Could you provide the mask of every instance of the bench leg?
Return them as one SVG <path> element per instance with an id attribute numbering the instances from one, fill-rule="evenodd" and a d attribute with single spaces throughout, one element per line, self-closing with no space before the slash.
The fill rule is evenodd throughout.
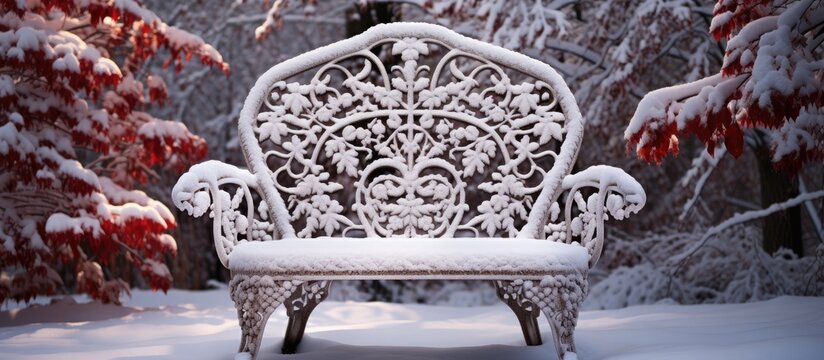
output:
<path id="1" fill-rule="evenodd" d="M 540 309 L 521 295 L 523 281 L 494 281 L 496 288 L 496 292 L 499 298 L 503 302 L 514 312 L 520 324 L 527 346 L 541 345 L 542 341 L 537 321 L 537 318 L 540 313 Z"/>
<path id="2" fill-rule="evenodd" d="M 547 276 L 540 283 L 535 285 L 535 290 L 530 292 L 534 301 L 538 303 L 549 322 L 551 327 L 556 350 L 560 359 L 564 359 L 565 353 L 575 353 L 574 333 L 580 307 L 586 294 L 588 284 L 584 275 L 566 275 Z"/>
<path id="3" fill-rule="evenodd" d="M 290 297 L 286 299 L 285 304 L 289 318 L 282 349 L 282 354 L 294 354 L 298 346 L 302 339 L 308 319 L 314 309 L 317 305 L 328 297 L 331 281 L 309 281 L 307 282 L 293 282 L 296 286 Z"/>
<path id="4" fill-rule="evenodd" d="M 245 346 L 247 338 L 247 330 L 243 325 L 244 312 L 239 308 L 238 307 L 237 312 L 238 321 L 241 326 L 241 338 L 238 350 L 238 352 L 244 352 L 245 350 Z M 236 306 L 237 308 L 237 303 Z"/>
<path id="5" fill-rule="evenodd" d="M 258 353 L 266 324 L 270 316 L 278 306 L 291 296 L 290 289 L 294 286 L 288 281 L 275 281 L 270 276 L 246 275 L 237 275 L 232 277 L 230 284 L 230 293 L 238 313 L 238 319 L 241 329 L 241 340 L 238 353 L 248 353 L 254 360 Z"/>

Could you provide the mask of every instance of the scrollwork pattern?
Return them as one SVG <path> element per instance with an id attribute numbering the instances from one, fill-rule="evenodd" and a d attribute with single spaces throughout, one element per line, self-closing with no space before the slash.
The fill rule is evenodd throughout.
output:
<path id="1" fill-rule="evenodd" d="M 564 222 L 559 222 L 561 207 L 557 201 L 550 206 L 549 222 L 545 227 L 546 238 L 550 240 L 568 243 L 577 242 L 586 248 L 590 255 L 589 268 L 594 267 L 600 256 L 605 236 L 604 223 L 611 218 L 622 220 L 641 210 L 646 203 L 646 195 L 640 184 L 621 169 L 607 166 L 594 166 L 564 179 L 564 187 L 567 195 L 563 204 Z"/>
<path id="2" fill-rule="evenodd" d="M 386 39 L 367 49 L 348 54 L 315 70 L 308 82 L 277 81 L 271 88 L 256 118 L 254 129 L 258 141 L 268 149 L 263 155 L 270 166 L 277 189 L 284 196 L 293 224 L 301 224 L 297 236 L 346 235 L 359 231 L 367 236 L 393 237 L 400 236 L 453 237 L 457 230 L 478 234 L 513 236 L 527 217 L 533 199 L 541 191 L 542 178 L 557 156 L 550 143 L 563 141 L 565 119 L 552 88 L 542 80 L 514 82 L 505 69 L 493 62 L 448 46 L 435 40 L 406 37 Z M 391 45 L 391 54 L 400 58 L 396 65 L 387 67 L 372 50 Z M 466 203 L 466 192 L 475 188 L 488 194 L 472 208 Z M 349 203 L 340 194 L 345 187 L 354 187 L 354 199 Z M 344 61 L 357 61 L 359 71 L 351 71 Z"/>
<path id="3" fill-rule="evenodd" d="M 219 259 L 224 266 L 228 266 L 228 257 L 236 245 L 244 241 L 272 241 L 275 234 L 275 226 L 269 219 L 268 207 L 265 201 L 255 201 L 255 195 L 258 191 L 254 176 L 248 171 L 215 161 L 209 161 L 194 166 L 179 179 L 172 192 L 173 201 L 177 207 L 195 217 L 199 217 L 207 213 L 212 220 L 214 242 Z"/>

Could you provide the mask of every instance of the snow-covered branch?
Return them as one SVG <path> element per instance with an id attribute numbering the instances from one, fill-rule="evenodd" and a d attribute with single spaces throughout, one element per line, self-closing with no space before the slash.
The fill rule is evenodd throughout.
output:
<path id="1" fill-rule="evenodd" d="M 673 257 L 670 262 L 674 264 L 674 272 L 677 272 L 686 260 L 706 244 L 708 240 L 725 230 L 740 224 L 765 217 L 771 214 L 791 208 L 812 200 L 824 197 L 824 190 L 813 192 L 805 193 L 784 202 L 773 204 L 766 208 L 739 213 L 716 225 L 707 230 L 700 240 L 698 241 L 689 248 L 678 255 Z"/>
<path id="2" fill-rule="evenodd" d="M 824 157 L 824 143 L 821 116 L 820 98 L 824 92 L 820 78 L 824 64 L 806 44 L 815 36 L 810 33 L 824 21 L 824 8 L 820 0 L 792 0 L 781 6 L 768 3 L 755 5 L 755 18 L 747 1 L 724 1 L 716 6 L 710 30 L 717 38 L 728 37 L 722 69 L 719 73 L 694 82 L 653 91 L 643 98 L 624 135 L 629 144 L 643 160 L 660 162 L 669 152 L 678 154 L 678 136 L 694 135 L 705 144 L 708 151 L 712 151 L 722 138 L 730 154 L 737 158 L 743 151 L 743 128 L 759 128 L 770 133 L 774 166 L 793 174 L 806 164 Z"/>
<path id="3" fill-rule="evenodd" d="M 710 156 L 709 153 L 702 151 L 692 162 L 693 167 L 686 173 L 681 182 L 682 187 L 687 187 L 694 177 L 700 173 L 699 177 L 695 181 L 690 199 L 684 204 L 683 209 L 678 218 L 681 222 L 685 219 L 699 198 L 707 181 L 714 171 L 726 152 L 725 148 L 720 147 L 717 151 L 715 156 Z"/>
<path id="4" fill-rule="evenodd" d="M 821 211 L 817 210 L 813 201 L 805 201 L 804 206 L 816 231 L 820 242 L 824 245 L 824 226 L 822 226 L 821 217 Z M 803 179 L 804 178 L 799 177 L 799 190 L 801 194 L 805 194 L 809 192 L 808 191 L 806 184 Z"/>

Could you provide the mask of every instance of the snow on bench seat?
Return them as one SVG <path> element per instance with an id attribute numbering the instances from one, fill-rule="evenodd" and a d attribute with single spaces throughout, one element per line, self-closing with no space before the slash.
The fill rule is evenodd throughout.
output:
<path id="1" fill-rule="evenodd" d="M 246 242 L 237 245 L 229 256 L 229 268 L 233 273 L 240 272 L 266 273 L 273 276 L 294 279 L 308 279 L 323 275 L 323 279 L 428 278 L 451 279 L 487 277 L 491 279 L 518 278 L 527 275 L 539 275 L 585 271 L 588 267 L 589 254 L 582 246 L 542 240 L 501 238 L 341 238 L 321 237 L 310 239 L 289 239 L 261 242 Z"/>

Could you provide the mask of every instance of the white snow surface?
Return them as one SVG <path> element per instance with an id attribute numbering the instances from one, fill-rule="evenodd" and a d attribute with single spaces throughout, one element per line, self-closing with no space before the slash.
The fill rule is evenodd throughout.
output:
<path id="1" fill-rule="evenodd" d="M 74 303 L 71 298 L 51 305 L 20 308 L 8 303 L 0 314 L 0 359 L 15 359 L 231 359 L 239 341 L 240 331 L 236 321 L 236 312 L 225 289 L 198 292 L 171 290 L 168 295 L 139 290 L 121 307 L 96 303 Z M 824 349 L 824 298 L 800 297 L 782 297 L 764 302 L 728 305 L 645 305 L 616 310 L 582 312 L 576 332 L 578 359 L 820 359 Z M 303 342 L 295 355 L 280 355 L 279 351 L 287 318 L 281 306 L 269 320 L 258 359 L 396 359 L 555 359 L 548 324 L 543 318 L 539 319 L 545 345 L 525 347 L 516 318 L 504 304 L 480 307 L 457 307 L 405 304 L 338 302 L 327 301 L 320 304 L 310 319 Z M 78 302 L 89 301 L 78 296 Z"/>
<path id="2" fill-rule="evenodd" d="M 229 269 L 233 271 L 258 271 L 305 274 L 310 277 L 314 274 L 335 274 L 342 278 L 356 278 L 364 272 L 384 271 L 388 275 L 408 272 L 420 273 L 419 278 L 466 278 L 466 274 L 454 274 L 448 276 L 449 272 L 497 274 L 575 271 L 587 270 L 589 255 L 584 247 L 545 240 L 501 238 L 336 238 L 322 237 L 313 239 L 287 239 L 274 241 L 241 243 L 235 246 L 229 257 Z"/>

